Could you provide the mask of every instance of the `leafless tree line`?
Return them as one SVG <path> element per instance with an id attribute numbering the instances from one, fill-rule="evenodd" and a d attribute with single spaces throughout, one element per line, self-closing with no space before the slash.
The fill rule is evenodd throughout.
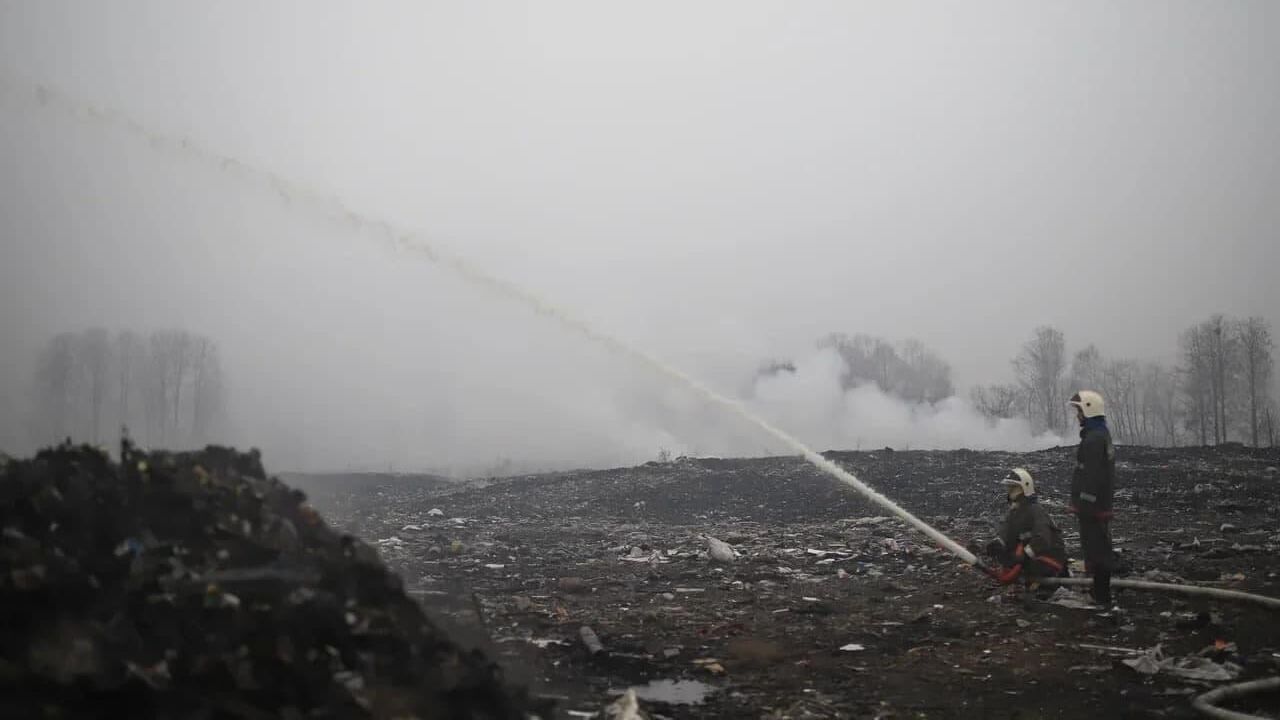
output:
<path id="1" fill-rule="evenodd" d="M 908 339 L 897 345 L 878 337 L 862 334 L 849 335 L 833 334 L 819 341 L 819 347 L 834 349 L 841 357 L 847 367 L 841 383 L 845 389 L 872 382 L 883 392 L 915 403 L 935 403 L 955 394 L 950 365 L 934 352 L 915 339 Z"/>
<path id="2" fill-rule="evenodd" d="M 917 340 L 909 339 L 897 345 L 881 338 L 864 334 L 849 335 L 838 333 L 826 336 L 817 343 L 819 349 L 832 349 L 843 359 L 846 369 L 840 381 L 844 390 L 867 384 L 874 384 L 883 392 L 908 401 L 918 403 L 936 403 L 955 394 L 950 365 L 937 354 Z M 798 371 L 792 361 L 775 359 L 762 364 L 757 372 L 757 378 Z"/>
<path id="3" fill-rule="evenodd" d="M 182 330 L 162 330 L 143 335 L 128 330 L 113 335 L 103 328 L 91 328 L 78 333 L 66 332 L 52 337 L 43 348 L 36 366 L 33 387 L 31 430 L 36 441 L 42 444 L 67 439 L 97 443 L 113 437 L 121 427 L 127 427 L 134 437 L 148 444 L 167 447 L 206 443 L 223 413 L 225 388 L 217 345 L 209 338 Z"/>
<path id="4" fill-rule="evenodd" d="M 1106 397 L 1108 421 L 1119 442 L 1169 446 L 1191 443 L 1205 445 L 1236 441 L 1258 446 L 1277 444 L 1279 415 L 1273 389 L 1274 349 L 1269 322 L 1257 317 L 1238 320 L 1216 315 L 1185 330 L 1180 337 L 1180 357 L 1177 366 L 1104 356 L 1093 344 L 1078 350 L 1068 363 L 1065 339 L 1059 330 L 1049 327 L 1037 328 L 1012 362 L 1015 382 L 975 387 L 970 396 L 975 407 L 988 418 L 1027 417 L 1038 430 L 1069 431 L 1074 421 L 1063 400 L 1075 389 L 1095 389 Z"/>

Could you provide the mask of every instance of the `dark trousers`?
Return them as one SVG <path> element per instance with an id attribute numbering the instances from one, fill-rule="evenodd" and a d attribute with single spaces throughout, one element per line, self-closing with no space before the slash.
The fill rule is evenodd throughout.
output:
<path id="1" fill-rule="evenodd" d="M 1113 552 L 1110 528 L 1110 520 L 1081 515 L 1079 521 L 1082 548 L 1087 572 L 1093 575 L 1093 593 L 1095 602 L 1110 604 L 1110 580 L 1113 567 Z"/>

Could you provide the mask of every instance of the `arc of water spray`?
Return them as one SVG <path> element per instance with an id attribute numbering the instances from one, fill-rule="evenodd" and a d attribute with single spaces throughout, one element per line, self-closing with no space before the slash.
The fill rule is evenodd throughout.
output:
<path id="1" fill-rule="evenodd" d="M 884 508 L 968 564 L 982 567 L 974 554 L 790 434 L 752 413 L 742 403 L 718 392 L 693 377 L 650 354 L 598 329 L 521 287 L 490 274 L 386 222 L 353 210 L 337 197 L 316 191 L 300 183 L 227 155 L 207 149 L 187 138 L 165 135 L 115 111 L 80 102 L 44 85 L 16 84 L 0 76 L 0 92 L 53 109 L 80 120 L 99 123 L 132 135 L 157 151 L 176 150 L 218 170 L 268 188 L 288 203 L 306 204 L 328 218 L 358 229 L 368 230 L 399 249 L 413 251 L 496 294 L 512 299 L 621 355 L 631 359 L 686 387 L 708 402 L 729 411 L 801 455 L 806 461 L 860 493 L 872 502 Z"/>

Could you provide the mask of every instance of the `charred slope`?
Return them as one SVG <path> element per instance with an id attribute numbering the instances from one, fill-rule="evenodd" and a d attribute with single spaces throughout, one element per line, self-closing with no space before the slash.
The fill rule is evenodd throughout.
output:
<path id="1" fill-rule="evenodd" d="M 329 529 L 300 493 L 266 476 L 258 456 L 215 447 L 197 453 L 147 454 L 126 447 L 119 465 L 94 448 L 65 446 L 23 461 L 0 460 L 0 605 L 0 717 L 331 717 L 524 718 L 525 699 L 505 686 L 497 667 L 479 652 L 462 650 L 426 617 L 369 545 Z"/>

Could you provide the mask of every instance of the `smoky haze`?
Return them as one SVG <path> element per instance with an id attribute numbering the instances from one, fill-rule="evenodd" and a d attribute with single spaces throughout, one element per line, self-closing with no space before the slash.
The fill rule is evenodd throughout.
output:
<path id="1" fill-rule="evenodd" d="M 1072 351 L 1092 342 L 1111 355 L 1175 362 L 1179 331 L 1215 312 L 1279 320 L 1280 212 L 1280 67 L 1270 41 L 1280 29 L 1280 7 L 1268 2 L 887 4 L 738 2 L 618 6 L 595 3 L 324 3 L 14 2 L 0 5 L 0 76 L 20 89 L 41 85 L 341 198 L 350 208 L 406 229 L 703 379 L 819 447 L 1034 447 L 1059 441 L 1017 420 L 990 424 L 958 398 L 921 406 L 866 386 L 844 388 L 842 359 L 816 342 L 833 332 L 919 339 L 951 364 L 961 398 L 969 385 L 1010 380 L 1010 360 L 1037 325 L 1061 327 Z M 639 462 L 663 453 L 753 454 L 779 451 L 767 438 L 560 325 L 432 264 L 181 151 L 24 100 L 20 91 L 0 98 L 0 450 L 30 450 L 31 375 L 42 346 L 61 330 L 187 328 L 219 344 L 228 404 L 216 440 L 262 447 L 274 469 L 428 469 L 463 473 Z M 796 372 L 756 376 L 764 361 L 793 361 Z"/>

